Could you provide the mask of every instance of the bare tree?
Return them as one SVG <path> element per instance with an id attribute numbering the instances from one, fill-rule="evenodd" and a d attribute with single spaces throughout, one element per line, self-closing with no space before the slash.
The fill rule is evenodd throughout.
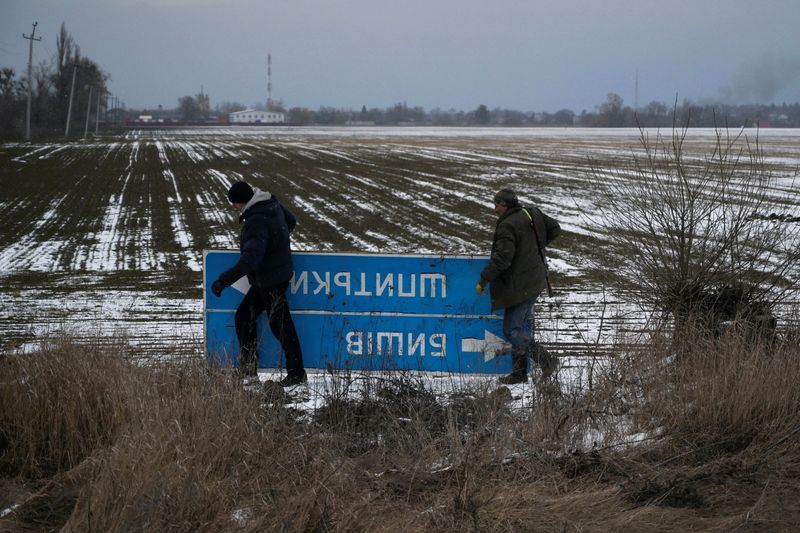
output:
<path id="1" fill-rule="evenodd" d="M 210 96 L 202 91 L 196 95 L 194 100 L 197 106 L 198 113 L 200 118 L 207 118 L 210 112 Z"/>
<path id="2" fill-rule="evenodd" d="M 196 99 L 191 96 L 184 96 L 179 99 L 179 104 L 178 108 L 182 121 L 191 122 L 198 120 L 201 116 L 201 109 Z"/>
<path id="3" fill-rule="evenodd" d="M 627 115 L 631 114 L 631 110 L 623 105 L 623 101 L 622 97 L 615 93 L 608 93 L 606 101 L 598 107 L 597 126 L 606 127 L 621 127 L 625 125 Z"/>
<path id="4" fill-rule="evenodd" d="M 751 324 L 771 320 L 774 305 L 797 289 L 797 263 L 800 247 L 800 225 L 784 212 L 798 202 L 798 193 L 791 187 L 778 187 L 766 164 L 757 135 L 752 140 L 741 131 L 733 134 L 719 128 L 708 154 L 691 156 L 684 152 L 689 122 L 682 128 L 673 126 L 671 138 L 657 133 L 652 139 L 646 130 L 640 129 L 640 153 L 608 170 L 596 166 L 592 171 L 597 179 L 608 183 L 598 215 L 613 249 L 621 256 L 611 275 L 624 293 L 672 317 L 677 331 L 687 327 L 718 328 L 722 321 L 745 318 Z"/>

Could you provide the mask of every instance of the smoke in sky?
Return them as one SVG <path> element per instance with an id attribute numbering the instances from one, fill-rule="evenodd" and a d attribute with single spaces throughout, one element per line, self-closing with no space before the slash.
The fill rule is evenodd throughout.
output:
<path id="1" fill-rule="evenodd" d="M 800 79 L 800 57 L 776 56 L 765 55 L 758 63 L 749 63 L 741 65 L 737 70 L 730 83 L 720 89 L 720 97 L 723 102 L 731 104 L 762 103 L 771 103 L 778 99 L 788 97 L 793 101 L 797 98 L 781 94 L 794 86 Z"/>

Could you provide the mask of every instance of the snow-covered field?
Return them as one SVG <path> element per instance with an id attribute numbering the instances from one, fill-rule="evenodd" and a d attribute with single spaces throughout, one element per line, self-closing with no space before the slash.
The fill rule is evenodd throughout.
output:
<path id="1" fill-rule="evenodd" d="M 491 199 L 498 188 L 514 187 L 526 203 L 536 204 L 559 221 L 567 233 L 550 250 L 557 295 L 539 303 L 537 325 L 543 340 L 562 353 L 585 353 L 588 345 L 604 346 L 633 336 L 646 318 L 639 310 L 621 303 L 587 271 L 589 255 L 603 258 L 604 237 L 588 216 L 595 212 L 603 186 L 590 167 L 609 168 L 638 150 L 638 130 L 615 129 L 294 128 L 286 127 L 136 131 L 86 142 L 0 145 L 0 349 L 26 349 L 62 331 L 74 338 L 121 339 L 130 345 L 131 354 L 143 357 L 195 356 L 202 353 L 201 250 L 236 247 L 237 219 L 224 200 L 228 185 L 241 178 L 278 195 L 298 216 L 294 245 L 297 250 L 454 254 L 488 254 L 494 221 Z M 776 180 L 774 201 L 797 211 L 798 185 L 794 180 L 800 165 L 800 130 L 761 130 L 758 138 Z M 690 154 L 705 154 L 714 143 L 714 130 L 690 130 L 685 146 Z"/>

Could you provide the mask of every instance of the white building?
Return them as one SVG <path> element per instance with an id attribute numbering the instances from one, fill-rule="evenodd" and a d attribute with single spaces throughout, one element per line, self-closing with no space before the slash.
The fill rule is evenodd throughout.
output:
<path id="1" fill-rule="evenodd" d="M 229 114 L 229 122 L 233 124 L 264 124 L 285 123 L 285 114 L 278 112 L 259 111 L 252 109 L 247 109 L 242 111 L 234 112 Z"/>

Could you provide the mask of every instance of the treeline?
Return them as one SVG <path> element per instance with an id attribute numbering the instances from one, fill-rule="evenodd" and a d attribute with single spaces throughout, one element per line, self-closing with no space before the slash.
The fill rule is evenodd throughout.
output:
<path id="1" fill-rule="evenodd" d="M 81 55 L 80 49 L 62 23 L 57 39 L 57 49 L 54 57 L 36 66 L 32 71 L 30 131 L 32 138 L 44 138 L 67 135 L 72 136 L 83 135 L 89 125 L 94 130 L 98 115 L 105 118 L 108 75 L 92 60 Z M 28 76 L 18 78 L 13 68 L 0 68 L 0 138 L 24 138 L 27 127 Z"/>
<path id="2" fill-rule="evenodd" d="M 269 106 L 257 108 L 284 113 L 287 123 L 298 125 L 409 126 L 418 125 L 432 126 L 583 127 L 672 127 L 674 122 L 681 125 L 688 123 L 694 127 L 800 127 L 800 103 L 786 104 L 770 104 L 732 105 L 717 103 L 697 103 L 687 100 L 669 105 L 655 101 L 637 109 L 626 105 L 619 95 L 610 92 L 604 102 L 591 111 L 584 110 L 579 114 L 569 109 L 562 109 L 555 112 L 526 112 L 480 105 L 472 111 L 434 109 L 426 111 L 423 107 L 398 103 L 385 109 L 363 107 L 359 110 L 323 107 L 314 110 L 304 107 L 287 108 L 281 101 L 272 101 Z M 143 114 L 159 122 L 190 124 L 227 123 L 229 113 L 245 109 L 243 105 L 233 102 L 224 102 L 211 109 L 208 94 L 181 97 L 175 110 L 145 110 L 128 113 L 129 119 L 134 121 Z"/>
<path id="3" fill-rule="evenodd" d="M 297 106 L 286 111 L 287 122 L 299 124 L 342 125 L 379 125 L 384 126 L 407 125 L 458 126 L 599 127 L 671 127 L 674 120 L 683 125 L 688 119 L 693 127 L 708 127 L 723 126 L 800 127 L 800 103 L 775 105 L 728 105 L 716 103 L 698 104 L 687 100 L 679 104 L 668 105 L 654 101 L 639 109 L 626 106 L 620 96 L 612 93 L 608 95 L 607 100 L 591 112 L 584 110 L 579 114 L 569 109 L 562 109 L 555 112 L 528 112 L 499 108 L 490 109 L 484 104 L 471 111 L 433 109 L 428 111 L 420 107 L 410 107 L 403 102 L 386 109 L 368 109 L 364 107 L 359 111 L 322 107 L 315 111 Z"/>

